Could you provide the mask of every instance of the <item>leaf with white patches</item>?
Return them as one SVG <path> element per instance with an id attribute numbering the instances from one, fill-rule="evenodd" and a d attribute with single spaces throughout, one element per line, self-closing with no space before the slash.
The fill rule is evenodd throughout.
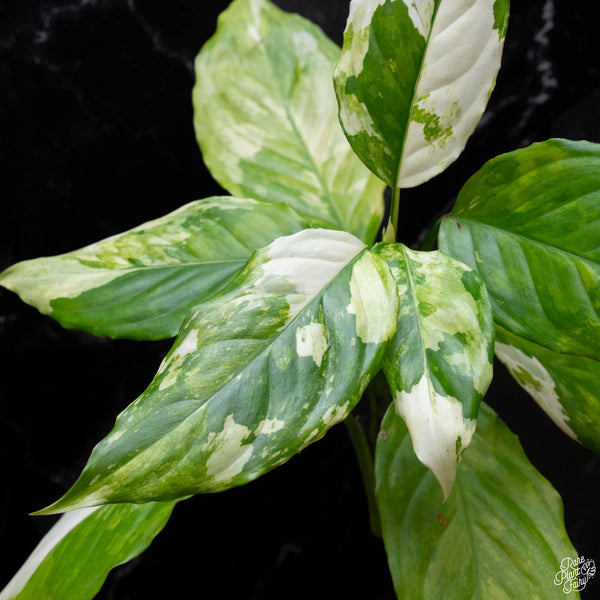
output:
<path id="1" fill-rule="evenodd" d="M 336 69 L 334 79 L 339 105 L 339 117 L 350 144 L 366 165 L 391 187 L 414 187 L 437 175 L 458 157 L 483 113 L 499 70 L 508 16 L 509 0 L 352 0 L 341 57 Z"/>
<path id="2" fill-rule="evenodd" d="M 392 392 L 396 412 L 406 421 L 418 459 L 433 471 L 447 497 L 455 478 L 458 463 L 474 432 L 479 405 L 491 381 L 493 353 L 493 327 L 490 304 L 482 281 L 475 271 L 440 252 L 415 252 L 400 244 L 380 244 L 375 250 L 386 260 L 397 282 L 400 302 L 397 332 L 384 357 L 383 367 Z"/>
<path id="3" fill-rule="evenodd" d="M 550 140 L 497 157 L 489 162 L 465 184 L 458 197 L 455 208 L 441 223 L 439 238 L 440 248 L 478 271 L 490 295 L 497 334 L 502 344 L 497 354 L 521 384 L 564 431 L 588 447 L 599 450 L 600 395 L 598 383 L 600 368 L 600 144 Z"/>
<path id="4" fill-rule="evenodd" d="M 600 361 L 581 356 L 557 352 L 515 335 L 496 324 L 496 355 L 523 389 L 527 392 L 565 434 L 596 452 L 600 452 L 600 398 L 598 391 L 600 379 Z"/>
<path id="5" fill-rule="evenodd" d="M 30 600 L 51 599 L 90 600 L 97 594 L 111 569 L 132 559 L 144 551 L 166 524 L 174 507 L 174 502 L 164 503 L 160 502 L 140 505 L 122 504 L 91 508 L 85 508 L 63 515 L 48 532 L 12 579 L 0 593 L 0 600 Z"/>
<path id="6" fill-rule="evenodd" d="M 335 62 L 340 54 L 339 48 L 314 25 L 301 17 L 283 12 L 267 0 L 235 0 L 220 17 L 217 32 L 201 50 L 196 60 L 196 82 L 193 93 L 195 131 L 206 164 L 217 181 L 232 194 L 285 203 L 294 208 L 314 226 L 346 230 L 368 243 L 372 243 L 383 215 L 383 185 L 364 166 L 351 150 L 337 119 L 337 107 L 331 77 Z"/>
<path id="7" fill-rule="evenodd" d="M 482 403 L 475 435 L 459 466 L 453 491 L 445 502 L 434 477 L 416 458 L 405 424 L 390 408 L 383 422 L 386 435 L 378 438 L 375 461 L 376 495 L 389 565 L 398 599 L 443 600 L 511 600 L 518 598 L 541 600 L 562 600 L 565 596 L 561 586 L 554 585 L 554 574 L 565 557 L 576 559 L 577 555 L 565 532 L 562 501 L 554 489 L 529 462 L 518 441 L 492 409 Z"/>
<path id="8" fill-rule="evenodd" d="M 284 205 L 229 197 L 216 197 L 190 203 L 165 216 L 78 250 L 56 256 L 39 258 L 20 262 L 0 274 L 0 285 L 18 293 L 23 300 L 57 320 L 64 327 L 83 330 L 95 335 L 135 339 L 159 339 L 175 336 L 189 310 L 203 298 L 212 295 L 229 283 L 254 251 L 281 236 L 297 232 L 308 224 L 290 208 Z"/>
<path id="9" fill-rule="evenodd" d="M 394 335 L 398 302 L 393 279 L 385 262 L 351 234 L 339 231 L 310 229 L 277 240 L 254 254 L 237 278 L 221 292 L 192 309 L 176 341 L 147 390 L 120 415 L 112 432 L 98 444 L 80 478 L 63 498 L 43 512 L 49 513 L 112 502 L 137 502 L 173 499 L 195 493 L 219 491 L 246 483 L 277 466 L 325 434 L 330 427 L 347 416 L 378 369 L 386 343 Z M 376 304 L 377 312 L 368 309 Z"/>

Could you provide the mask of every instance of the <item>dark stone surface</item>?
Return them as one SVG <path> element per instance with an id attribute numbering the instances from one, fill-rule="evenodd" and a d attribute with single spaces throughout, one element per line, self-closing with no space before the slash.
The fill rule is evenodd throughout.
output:
<path id="1" fill-rule="evenodd" d="M 3 184 L 0 241 L 0 270 L 19 260 L 71 250 L 166 213 L 191 200 L 221 192 L 205 168 L 194 139 L 190 98 L 195 54 L 213 32 L 217 15 L 229 2 L 122 0 L 0 0 L 0 170 Z M 217 495 L 198 497 L 179 505 L 165 530 L 144 555 L 111 574 L 98 598 L 126 600 L 173 597 L 276 598 L 394 598 L 382 546 L 370 533 L 360 478 L 344 428 L 340 426 L 289 463 L 248 486 Z M 4 291 L 0 291 L 0 454 L 4 471 L 0 517 L 0 533 L 5 551 L 0 571 L 0 587 L 8 580 L 54 520 L 26 515 L 57 498 L 76 478 L 95 443 L 111 428 L 116 414 L 139 395 L 153 375 L 170 342 L 140 343 L 102 339 L 63 329 Z M 463 182 L 492 156 L 553 136 L 600 141 L 600 82 L 595 13 L 592 2 L 533 0 L 514 3 L 502 68 L 489 109 L 460 159 L 437 179 L 401 195 L 406 217 L 400 228 L 401 240 L 412 244 L 441 212 L 447 212 Z M 568 532 L 579 552 L 600 562 L 599 458 L 564 437 L 498 365 L 488 399 L 520 437 L 531 460 L 563 495 Z M 277 4 L 313 19 L 340 43 L 348 1 L 282 0 Z M 600 581 L 591 580 L 588 599 L 600 590 Z"/>

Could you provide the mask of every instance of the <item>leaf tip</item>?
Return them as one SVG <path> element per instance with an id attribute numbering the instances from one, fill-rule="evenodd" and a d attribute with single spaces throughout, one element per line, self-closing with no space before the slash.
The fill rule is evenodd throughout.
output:
<path id="1" fill-rule="evenodd" d="M 106 499 L 95 496 L 72 493 L 72 489 L 55 501 L 46 507 L 30 513 L 31 516 L 45 516 L 64 513 L 83 508 L 88 508 L 102 505 L 107 503 Z"/>

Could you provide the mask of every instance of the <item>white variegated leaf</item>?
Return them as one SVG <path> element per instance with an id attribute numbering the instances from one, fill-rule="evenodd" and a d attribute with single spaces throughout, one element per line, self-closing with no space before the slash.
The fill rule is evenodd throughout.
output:
<path id="1" fill-rule="evenodd" d="M 90 600 L 95 597 L 111 569 L 132 559 L 144 551 L 166 524 L 174 507 L 174 502 L 162 503 L 138 504 L 119 504 L 102 507 L 84 508 L 63 515 L 48 532 L 12 579 L 0 593 L 0 600 Z"/>
<path id="2" fill-rule="evenodd" d="M 457 465 L 474 432 L 479 404 L 491 381 L 493 352 L 493 328 L 490 304 L 482 281 L 474 270 L 440 252 L 415 252 L 399 244 L 382 244 L 375 249 L 387 261 L 397 282 L 400 302 L 397 332 L 393 342 L 386 351 L 383 365 L 394 399 L 396 412 L 406 420 L 418 459 L 433 471 L 447 497 L 455 478 Z"/>
<path id="3" fill-rule="evenodd" d="M 233 194 L 269 201 L 284 202 L 295 209 L 315 227 L 328 227 L 347 231 L 372 244 L 383 214 L 383 186 L 356 157 L 345 138 L 337 118 L 337 106 L 331 78 L 334 65 L 340 54 L 339 48 L 313 24 L 299 16 L 283 12 L 267 0 L 235 0 L 220 17 L 217 32 L 201 50 L 196 60 L 196 82 L 193 92 L 195 132 L 206 164 L 217 181 Z"/>
<path id="4" fill-rule="evenodd" d="M 379 367 L 384 347 L 395 331 L 397 306 L 395 283 L 385 262 L 351 234 L 339 231 L 310 229 L 277 240 L 255 253 L 238 277 L 219 294 L 193 308 L 176 341 L 147 390 L 120 415 L 112 432 L 98 444 L 78 481 L 64 497 L 44 512 L 55 512 L 110 502 L 140 502 L 181 498 L 188 494 L 217 491 L 246 483 L 278 465 L 324 435 L 329 428 L 346 417 Z"/>
<path id="5" fill-rule="evenodd" d="M 45 257 L 19 262 L 0 274 L 0 285 L 18 293 L 23 300 L 55 319 L 65 327 L 83 330 L 95 335 L 135 339 L 159 339 L 175 336 L 189 310 L 203 298 L 215 293 L 233 279 L 255 249 L 266 245 L 278 237 L 296 232 L 306 227 L 307 223 L 286 205 L 229 197 L 214 197 L 190 203 L 169 214 L 83 248 L 57 256 Z"/>
<path id="6" fill-rule="evenodd" d="M 508 15 L 509 0 L 352 0 L 341 58 L 335 71 L 335 87 L 338 98 L 340 120 L 352 147 L 367 166 L 390 186 L 413 187 L 438 174 L 459 156 L 484 111 L 499 69 Z"/>

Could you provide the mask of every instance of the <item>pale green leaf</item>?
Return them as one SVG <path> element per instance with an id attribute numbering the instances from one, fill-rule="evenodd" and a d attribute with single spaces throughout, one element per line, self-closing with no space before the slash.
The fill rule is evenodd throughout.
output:
<path id="1" fill-rule="evenodd" d="M 296 232 L 306 227 L 306 222 L 287 206 L 229 197 L 216 197 L 190 203 L 167 215 L 81 249 L 57 256 L 40 258 L 17 263 L 0 275 L 0 285 L 18 293 L 23 300 L 60 322 L 64 327 L 84 330 L 96 335 L 136 339 L 160 339 L 176 335 L 188 311 L 203 298 L 211 295 L 226 285 L 243 266 L 253 251 L 269 243 L 278 237 Z"/>
<path id="2" fill-rule="evenodd" d="M 336 101 L 331 78 L 340 50 L 313 24 L 297 15 L 284 13 L 267 0 L 235 0 L 220 17 L 216 34 L 201 50 L 196 60 L 196 82 L 193 92 L 195 131 L 206 164 L 217 181 L 234 195 L 247 196 L 263 200 L 284 202 L 293 207 L 314 226 L 346 230 L 368 243 L 372 243 L 383 214 L 383 186 L 362 164 L 351 150 L 338 122 Z"/>
<path id="3" fill-rule="evenodd" d="M 277 240 L 255 254 L 235 280 L 220 293 L 194 308 L 154 379 L 143 395 L 120 415 L 112 432 L 97 445 L 81 477 L 64 497 L 44 512 L 53 512 L 117 501 L 140 501 L 173 499 L 195 493 L 219 491 L 248 482 L 278 465 L 323 436 L 330 427 L 346 417 L 379 367 L 384 347 L 395 331 L 397 304 L 394 281 L 384 261 L 352 235 L 341 231 L 309 229 Z"/>
<path id="4" fill-rule="evenodd" d="M 479 271 L 491 298 L 494 320 L 503 344 L 514 347 L 514 351 L 500 345 L 499 356 L 517 377 L 531 394 L 532 386 L 540 388 L 533 396 L 561 427 L 580 442 L 598 450 L 598 429 L 600 421 L 600 391 L 597 375 L 600 370 L 600 144 L 551 140 L 494 158 L 468 181 L 460 193 L 454 210 L 440 225 L 439 248 Z"/>
<path id="5" fill-rule="evenodd" d="M 439 173 L 458 157 L 484 111 L 500 65 L 508 14 L 509 0 L 352 0 L 345 34 L 342 55 L 335 72 L 335 87 L 339 103 L 340 120 L 352 147 L 367 166 L 391 187 L 412 187 L 426 181 Z"/>
<path id="6" fill-rule="evenodd" d="M 174 502 L 164 503 L 160 502 L 139 505 L 123 504 L 81 509 L 63 515 L 44 537 L 17 573 L 0 594 L 0 600 L 88 600 L 93 598 L 99 590 L 111 569 L 130 560 L 144 551 L 166 524 L 174 506 Z"/>
<path id="7" fill-rule="evenodd" d="M 529 600 L 561 600 L 565 597 L 562 586 L 554 585 L 555 576 L 565 558 L 576 559 L 577 555 L 565 533 L 562 503 L 557 493 L 527 459 L 517 439 L 490 408 L 483 403 L 471 445 L 461 461 L 452 493 L 445 502 L 435 478 L 415 457 L 405 424 L 392 410 L 388 410 L 376 450 L 376 492 L 390 569 L 398 600 L 513 600 L 520 597 Z"/>
<path id="8" fill-rule="evenodd" d="M 414 252 L 400 244 L 382 244 L 375 249 L 387 262 L 397 283 L 400 304 L 397 331 L 384 356 L 383 367 L 394 398 L 395 411 L 407 422 L 415 451 L 420 461 L 431 469 L 437 478 L 446 496 L 450 493 L 456 474 L 457 466 L 474 433 L 479 405 L 492 379 L 493 343 L 494 332 L 490 304 L 482 281 L 475 271 L 441 252 Z"/>

